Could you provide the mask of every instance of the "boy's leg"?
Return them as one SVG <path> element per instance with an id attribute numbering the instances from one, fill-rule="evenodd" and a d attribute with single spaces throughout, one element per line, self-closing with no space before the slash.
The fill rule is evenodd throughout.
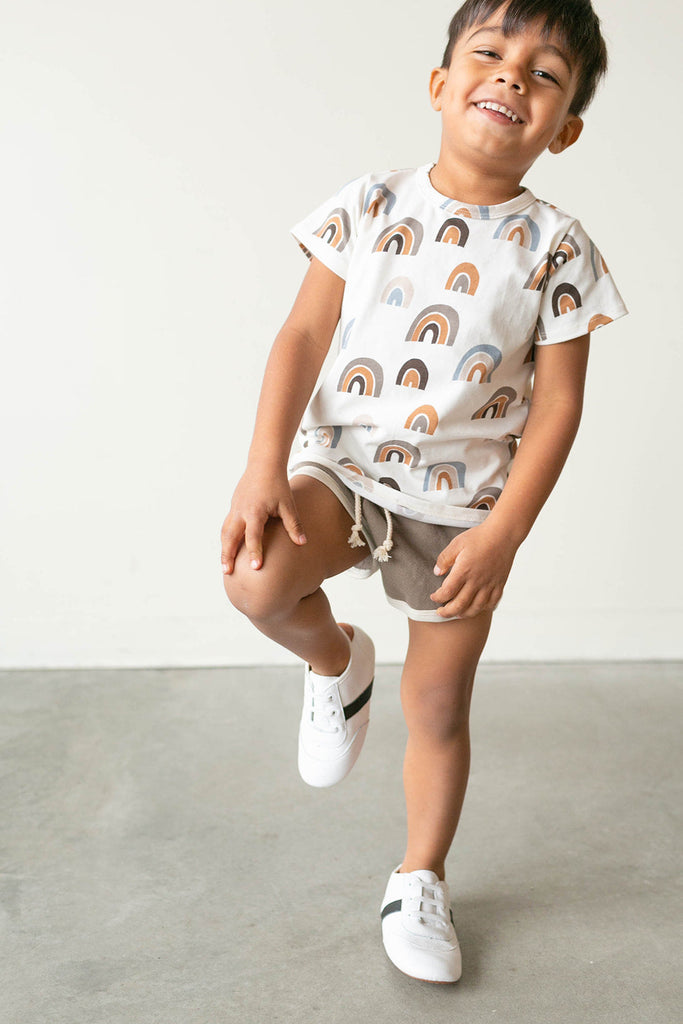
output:
<path id="1" fill-rule="evenodd" d="M 458 824 L 467 785 L 470 764 L 469 713 L 475 671 L 489 632 L 492 613 L 483 613 L 475 618 L 432 623 L 409 620 L 410 641 L 401 683 L 401 700 L 409 732 L 404 763 L 404 783 L 407 812 L 408 842 L 401 869 L 404 873 L 427 868 L 445 880 L 445 860 Z"/>
<path id="2" fill-rule="evenodd" d="M 349 662 L 349 646 L 347 637 L 335 620 L 321 585 L 324 580 L 340 573 L 358 563 L 367 554 L 368 548 L 350 548 L 348 539 L 353 520 L 334 493 L 321 481 L 305 476 L 295 476 L 290 484 L 308 542 L 300 547 L 292 542 L 279 519 L 269 519 L 264 532 L 264 561 L 261 569 L 251 569 L 244 544 L 238 553 L 233 573 L 224 577 L 225 589 L 233 605 L 245 614 L 260 631 L 307 662 L 315 673 L 326 676 L 339 676 Z"/>

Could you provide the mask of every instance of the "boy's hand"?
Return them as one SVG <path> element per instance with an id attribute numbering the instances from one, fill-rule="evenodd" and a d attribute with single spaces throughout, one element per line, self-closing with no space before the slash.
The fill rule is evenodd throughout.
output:
<path id="1" fill-rule="evenodd" d="M 439 555 L 434 571 L 436 575 L 447 575 L 442 584 L 430 597 L 441 605 L 437 613 L 444 617 L 470 618 L 493 609 L 498 605 L 516 553 L 517 545 L 504 535 L 483 523 L 465 531 L 453 540 Z"/>
<path id="2" fill-rule="evenodd" d="M 235 558 L 243 542 L 248 552 L 251 568 L 260 569 L 263 564 L 263 530 L 269 518 L 280 518 L 288 534 L 294 543 L 301 545 L 307 542 L 286 475 L 274 475 L 271 470 L 248 470 L 240 480 L 234 493 L 230 511 L 223 524 L 221 534 L 221 561 L 223 574 L 233 573 Z"/>

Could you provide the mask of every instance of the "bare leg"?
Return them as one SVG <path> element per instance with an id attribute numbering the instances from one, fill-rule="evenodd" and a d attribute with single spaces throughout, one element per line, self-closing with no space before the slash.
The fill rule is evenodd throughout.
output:
<path id="1" fill-rule="evenodd" d="M 410 621 L 410 641 L 401 684 L 401 700 L 409 732 L 404 764 L 404 785 L 407 811 L 408 843 L 401 870 L 407 872 L 419 869 L 435 871 L 440 879 L 445 879 L 445 863 L 459 820 L 468 780 L 470 763 L 469 712 L 475 671 L 489 632 L 492 613 L 484 613 L 475 618 L 432 623 Z"/>
<path id="2" fill-rule="evenodd" d="M 292 479 L 292 490 L 308 541 L 300 547 L 291 542 L 279 519 L 269 520 L 264 535 L 264 561 L 261 570 L 251 569 L 244 545 L 238 553 L 233 574 L 223 577 L 226 591 L 232 603 L 247 616 L 260 631 L 310 664 L 315 674 L 339 676 L 348 665 L 350 628 L 343 630 L 336 622 L 320 583 L 347 569 L 366 556 L 368 548 L 351 548 L 347 543 L 353 520 L 329 488 L 313 478 L 299 476 Z"/>

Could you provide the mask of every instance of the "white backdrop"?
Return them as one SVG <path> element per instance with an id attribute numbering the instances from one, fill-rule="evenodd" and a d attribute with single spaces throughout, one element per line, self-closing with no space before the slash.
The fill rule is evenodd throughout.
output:
<path id="1" fill-rule="evenodd" d="M 19 4 L 0 4 L 0 299 L 2 314 L 0 529 L 1 666 L 212 665 L 292 660 L 240 619 L 224 598 L 219 562 L 219 529 L 242 468 L 267 351 L 305 271 L 305 260 L 288 234 L 288 227 L 343 183 L 367 170 L 426 163 L 438 154 L 439 123 L 427 100 L 429 70 L 439 63 L 453 4 L 439 0 L 426 5 L 400 0 L 349 0 L 341 7 L 306 0 L 231 2 L 223 0 L 24 0 Z M 682 658 L 679 413 L 681 245 L 678 47 L 683 20 L 677 3 L 657 4 L 657 20 L 632 1 L 597 0 L 611 50 L 612 72 L 589 113 L 581 142 L 563 156 L 542 158 L 526 181 L 536 194 L 578 215 L 603 252 L 632 315 L 595 335 L 582 430 L 559 485 L 519 555 L 487 648 L 488 659 Z M 405 620 L 384 603 L 379 583 L 337 579 L 328 587 L 340 616 L 361 622 L 374 635 L 381 660 L 399 661 L 405 648 Z"/>

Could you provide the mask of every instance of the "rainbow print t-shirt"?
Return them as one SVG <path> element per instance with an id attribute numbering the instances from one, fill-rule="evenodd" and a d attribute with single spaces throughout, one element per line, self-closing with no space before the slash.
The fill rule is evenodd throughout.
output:
<path id="1" fill-rule="evenodd" d="M 500 495 L 528 415 L 536 346 L 560 343 L 596 330 L 628 312 L 600 254 L 577 220 L 537 198 L 527 189 L 510 201 L 494 206 L 471 206 L 437 193 L 428 176 L 431 166 L 366 175 L 351 182 L 291 230 L 306 254 L 317 258 L 345 281 L 337 358 L 306 409 L 289 471 L 317 465 L 331 469 L 354 491 L 390 511 L 427 522 L 459 526 L 475 525 L 484 519 Z"/>

